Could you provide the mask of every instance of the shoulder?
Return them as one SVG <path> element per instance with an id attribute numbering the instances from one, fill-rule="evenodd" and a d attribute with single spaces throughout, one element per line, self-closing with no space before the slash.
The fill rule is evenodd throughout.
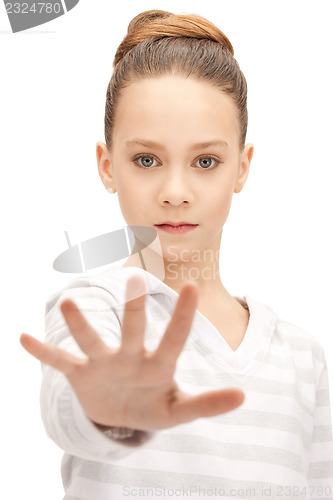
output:
<path id="1" fill-rule="evenodd" d="M 285 347 L 291 357 L 293 358 L 295 366 L 304 370 L 311 370 L 315 380 L 318 379 L 322 372 L 327 368 L 326 366 L 325 351 L 320 341 L 309 331 L 291 322 L 278 317 L 276 325 L 276 336 Z"/>
<path id="2" fill-rule="evenodd" d="M 148 273 L 146 273 L 141 269 L 136 268 L 111 266 L 100 273 L 82 274 L 71 279 L 65 286 L 51 294 L 46 300 L 45 315 L 60 314 L 59 306 L 67 298 L 73 300 L 79 308 L 86 313 L 113 309 L 114 310 L 123 308 L 125 301 L 127 281 L 131 275 L 140 275 L 145 279 L 147 296 L 153 292 L 153 287 L 147 277 Z"/>
<path id="3" fill-rule="evenodd" d="M 295 350 L 300 351 L 311 350 L 316 356 L 320 357 L 323 353 L 323 348 L 319 340 L 309 331 L 285 319 L 278 317 L 276 325 L 277 333 L 282 336 L 289 345 Z"/>
<path id="4" fill-rule="evenodd" d="M 324 365 L 325 361 L 324 349 L 318 338 L 308 330 L 299 326 L 285 318 L 281 317 L 275 310 L 264 302 L 259 301 L 247 295 L 245 298 L 250 307 L 251 314 L 253 313 L 256 328 L 265 328 L 269 329 L 269 337 L 271 340 L 271 350 L 276 356 L 284 358 L 293 358 L 298 360 L 297 364 L 301 365 L 305 368 L 314 362 Z"/>
<path id="5" fill-rule="evenodd" d="M 64 323 L 64 319 L 60 309 L 60 306 L 64 300 L 71 299 L 78 307 L 88 321 L 108 323 L 107 322 L 118 324 L 118 310 L 119 304 L 123 302 L 122 290 L 124 285 L 119 272 L 108 269 L 109 270 L 96 274 L 84 274 L 70 279 L 67 284 L 53 293 L 46 299 L 45 310 L 45 325 L 48 333 L 59 329 Z"/>
<path id="6" fill-rule="evenodd" d="M 66 285 L 52 293 L 47 299 L 46 304 L 46 314 L 52 310 L 59 302 L 69 298 L 75 301 L 76 298 L 80 302 L 83 300 L 92 300 L 97 299 L 103 300 L 103 297 L 108 298 L 110 300 L 117 300 L 117 287 L 115 279 L 107 281 L 102 275 L 96 274 L 94 275 L 83 275 L 70 279 Z"/>

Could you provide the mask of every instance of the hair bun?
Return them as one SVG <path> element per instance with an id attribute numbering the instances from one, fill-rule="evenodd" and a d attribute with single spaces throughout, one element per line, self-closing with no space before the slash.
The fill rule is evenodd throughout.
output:
<path id="1" fill-rule="evenodd" d="M 148 10 L 143 12 L 142 12 L 132 19 L 129 24 L 127 32 L 128 34 L 135 30 L 140 26 L 157 20 L 160 19 L 165 19 L 169 17 L 175 15 L 171 13 L 166 11 L 158 10 Z"/>
<path id="2" fill-rule="evenodd" d="M 140 42 L 148 38 L 153 38 L 158 39 L 168 37 L 179 37 L 203 39 L 207 39 L 219 43 L 234 56 L 234 52 L 232 44 L 222 31 L 209 21 L 203 17 L 195 14 L 184 14 L 176 15 L 167 11 L 157 10 L 147 10 L 139 14 L 132 19 L 128 26 L 127 34 L 119 46 L 116 52 L 113 65 L 116 66 L 125 55 L 129 51 Z"/>

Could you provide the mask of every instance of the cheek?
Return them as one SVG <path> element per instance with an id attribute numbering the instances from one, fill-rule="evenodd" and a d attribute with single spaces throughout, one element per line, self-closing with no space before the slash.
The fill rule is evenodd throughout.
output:
<path id="1" fill-rule="evenodd" d="M 134 179 L 129 177 L 125 178 L 118 178 L 117 186 L 118 198 L 119 205 L 123 216 L 127 223 L 130 225 L 140 224 L 144 216 L 143 200 L 145 199 L 144 188 Z"/>
<path id="2" fill-rule="evenodd" d="M 226 185 L 225 183 L 221 183 L 217 189 L 214 188 L 214 193 L 211 192 L 211 196 L 206 200 L 209 204 L 210 210 L 215 217 L 219 218 L 229 211 L 232 199 L 233 193 L 233 187 L 232 183 L 228 183 L 231 185 Z"/>
<path id="3" fill-rule="evenodd" d="M 125 218 L 129 215 L 133 214 L 134 209 L 137 205 L 138 197 L 138 193 L 130 187 L 129 183 L 122 185 L 118 183 L 117 189 L 118 199 L 121 210 Z"/>
<path id="4" fill-rule="evenodd" d="M 139 176 L 135 175 L 135 170 L 133 175 L 132 169 L 128 169 L 124 168 L 122 174 L 117 176 L 116 183 L 119 195 L 126 199 L 126 201 L 132 199 L 136 200 L 141 199 L 141 203 L 144 199 L 145 193 L 148 190 L 149 186 L 147 186 L 147 180 Z"/>

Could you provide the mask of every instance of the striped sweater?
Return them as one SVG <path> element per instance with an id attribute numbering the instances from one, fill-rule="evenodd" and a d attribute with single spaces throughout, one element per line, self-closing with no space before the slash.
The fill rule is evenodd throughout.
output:
<path id="1" fill-rule="evenodd" d="M 310 333 L 278 317 L 271 308 L 248 296 L 235 297 L 250 313 L 249 324 L 242 342 L 236 351 L 232 350 L 219 332 L 205 316 L 196 309 L 191 330 L 177 364 L 175 380 L 181 390 L 193 395 L 222 388 L 239 387 L 245 394 L 245 401 L 239 408 L 218 416 L 198 419 L 175 427 L 155 432 L 133 431 L 123 428 L 102 432 L 88 419 L 65 376 L 50 366 L 42 364 L 43 377 L 40 398 L 42 419 L 48 436 L 64 451 L 61 472 L 65 493 L 64 500 L 120 500 L 133 497 L 154 498 L 176 498 L 196 500 L 208 497 L 217 498 L 278 500 L 284 498 L 302 500 L 333 499 L 333 448 L 328 375 L 323 347 Z M 147 271 L 137 268 L 111 267 L 101 273 L 74 278 L 63 288 L 47 299 L 45 317 L 46 341 L 79 356 L 84 356 L 71 334 L 59 308 L 64 298 L 71 298 L 108 346 L 119 347 L 127 279 L 134 274 L 141 274 L 147 283 L 145 348 L 155 350 L 162 338 L 179 296 L 175 291 Z"/>

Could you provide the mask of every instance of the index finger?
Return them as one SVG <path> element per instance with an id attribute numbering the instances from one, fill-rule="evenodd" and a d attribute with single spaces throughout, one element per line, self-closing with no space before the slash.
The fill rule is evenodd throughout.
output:
<path id="1" fill-rule="evenodd" d="M 194 282 L 188 282 L 182 289 L 171 319 L 168 325 L 164 335 L 158 347 L 155 351 L 154 357 L 158 358 L 159 363 L 175 365 L 178 357 L 180 355 L 191 329 L 194 314 L 196 309 L 198 298 L 198 289 Z"/>

